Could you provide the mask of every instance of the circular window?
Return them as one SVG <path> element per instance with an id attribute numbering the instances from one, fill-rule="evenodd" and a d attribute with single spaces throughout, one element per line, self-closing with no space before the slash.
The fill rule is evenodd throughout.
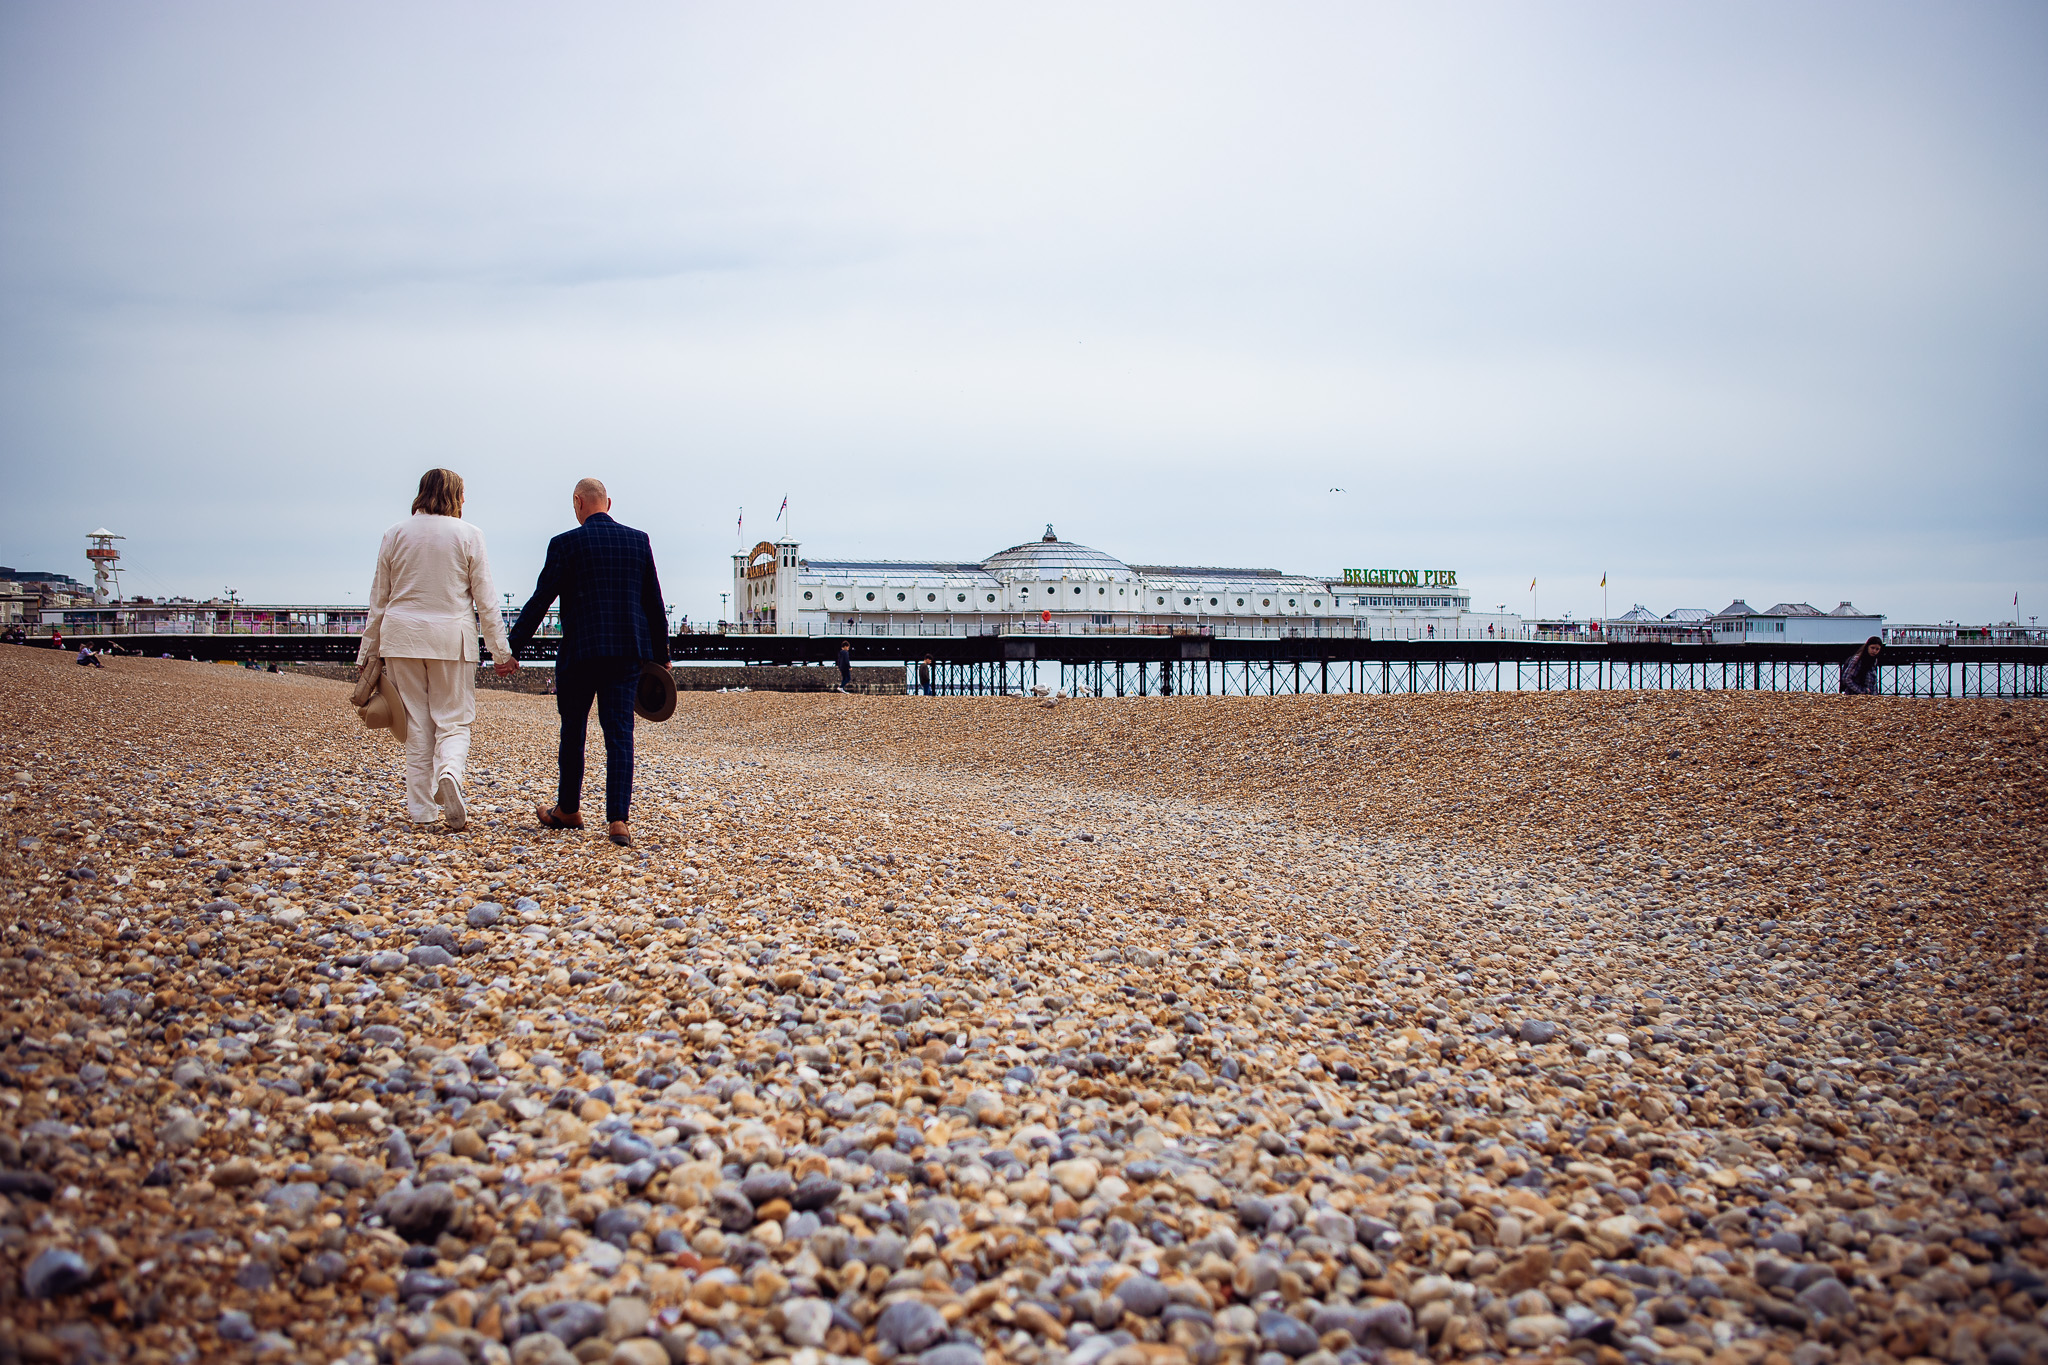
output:
<path id="1" fill-rule="evenodd" d="M 1191 598 L 1187 597 L 1183 597 L 1183 605 L 1191 605 Z"/>
<path id="2" fill-rule="evenodd" d="M 896 600 L 900 602 L 906 600 L 906 596 L 903 592 L 896 593 Z"/>
<path id="3" fill-rule="evenodd" d="M 1271 606 L 1271 599 L 1262 599 L 1262 606 L 1269 607 Z"/>
<path id="4" fill-rule="evenodd" d="M 1080 594 L 1083 589 L 1077 586 L 1074 589 L 1075 594 Z"/>
<path id="5" fill-rule="evenodd" d="M 1297 604 L 1296 599 L 1288 599 L 1287 605 L 1291 608 L 1295 607 Z"/>
<path id="6" fill-rule="evenodd" d="M 1214 606 L 1218 605 L 1219 603 L 1217 598 L 1213 597 L 1209 599 L 1209 605 Z"/>
<path id="7" fill-rule="evenodd" d="M 993 603 L 996 599 L 994 594 L 990 593 L 986 597 L 987 602 Z"/>
<path id="8" fill-rule="evenodd" d="M 845 596 L 844 591 L 834 593 L 834 600 L 843 601 Z"/>
<path id="9" fill-rule="evenodd" d="M 1236 606 L 1241 607 L 1245 605 L 1245 599 L 1239 597 L 1236 601 Z"/>
<path id="10" fill-rule="evenodd" d="M 1106 595 L 1106 588 L 1098 588 L 1098 595 Z"/>
<path id="11" fill-rule="evenodd" d="M 963 603 L 966 599 L 964 592 L 956 594 L 956 601 Z"/>
<path id="12" fill-rule="evenodd" d="M 927 601 L 936 601 L 936 593 L 927 593 Z"/>
<path id="13" fill-rule="evenodd" d="M 1321 604 L 1320 599 L 1315 599 L 1312 603 L 1313 607 L 1319 608 Z"/>
<path id="14" fill-rule="evenodd" d="M 865 595 L 866 601 L 871 601 L 875 600 L 875 595 L 873 592 L 869 592 Z"/>
<path id="15" fill-rule="evenodd" d="M 803 595 L 805 600 L 812 600 L 814 594 L 810 591 L 806 591 Z"/>
<path id="16" fill-rule="evenodd" d="M 1156 599 L 1158 605 L 1164 605 L 1166 600 L 1163 596 Z"/>

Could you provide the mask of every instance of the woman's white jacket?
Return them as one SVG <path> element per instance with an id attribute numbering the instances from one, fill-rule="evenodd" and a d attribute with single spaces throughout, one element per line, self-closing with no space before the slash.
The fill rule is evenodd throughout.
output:
<path id="1" fill-rule="evenodd" d="M 479 625 L 495 659 L 511 658 L 511 649 L 497 601 L 482 531 L 457 517 L 417 513 L 389 529 L 382 539 L 357 663 L 381 657 L 477 661 Z"/>

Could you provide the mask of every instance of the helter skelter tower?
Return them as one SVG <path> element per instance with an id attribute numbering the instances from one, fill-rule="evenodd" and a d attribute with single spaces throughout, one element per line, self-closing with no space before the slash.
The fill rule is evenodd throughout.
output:
<path id="1" fill-rule="evenodd" d="M 112 542 L 125 538 L 103 528 L 89 534 L 87 556 L 94 568 L 94 600 L 97 605 L 106 605 L 120 599 L 118 562 L 121 554 Z"/>

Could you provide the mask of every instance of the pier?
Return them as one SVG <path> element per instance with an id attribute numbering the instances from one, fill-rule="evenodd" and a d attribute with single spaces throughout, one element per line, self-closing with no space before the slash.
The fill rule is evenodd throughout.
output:
<path id="1" fill-rule="evenodd" d="M 945 695 L 1027 695 L 1037 688 L 1100 696 L 1364 694 L 1495 691 L 1672 690 L 1835 692 L 1849 648 L 1840 645 L 1710 644 L 1668 641 L 1389 639 L 1019 632 L 969 636 L 848 635 L 854 663 L 903 665 L 914 685 L 917 661 L 932 658 L 935 690 Z M 2048 645 L 2030 638 L 1985 639 L 1957 631 L 1951 640 L 1888 644 L 1880 665 L 1881 691 L 1900 696 L 2030 698 L 2048 695 Z M 354 662 L 359 637 L 352 632 L 287 630 L 144 634 L 85 630 L 65 635 L 67 646 L 219 662 Z M 829 636 L 696 632 L 671 637 L 671 655 L 677 665 L 832 665 L 839 641 Z M 540 635 L 525 656 L 534 663 L 552 660 L 557 637 Z"/>

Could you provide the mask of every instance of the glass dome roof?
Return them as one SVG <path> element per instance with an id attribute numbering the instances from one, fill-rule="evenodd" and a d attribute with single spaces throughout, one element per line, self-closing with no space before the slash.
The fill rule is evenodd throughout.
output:
<path id="1" fill-rule="evenodd" d="M 986 571 L 1003 579 L 1057 579 L 1061 578 L 1132 579 L 1136 576 L 1128 565 L 1103 552 L 1079 544 L 1058 540 L 1049 525 L 1042 539 L 1008 548 L 989 557 L 982 566 Z"/>

